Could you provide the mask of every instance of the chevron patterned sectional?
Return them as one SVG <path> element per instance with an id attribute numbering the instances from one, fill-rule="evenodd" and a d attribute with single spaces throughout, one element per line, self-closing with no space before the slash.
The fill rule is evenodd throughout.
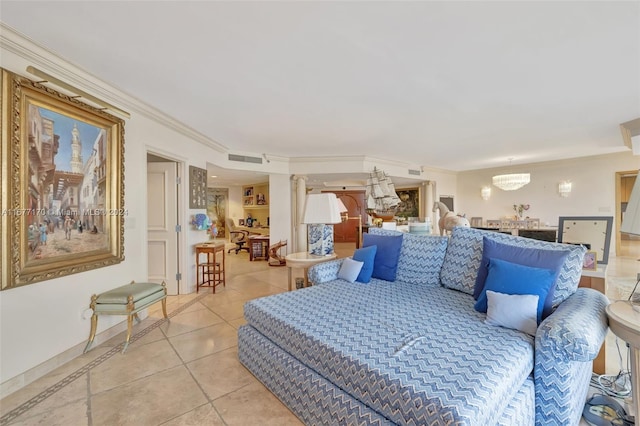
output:
<path id="1" fill-rule="evenodd" d="M 606 297 L 591 289 L 577 289 L 585 248 L 545 242 L 467 228 L 456 228 L 450 238 L 404 234 L 395 282 L 372 279 L 369 284 L 351 283 L 336 278 L 342 259 L 313 266 L 308 272 L 314 287 L 253 300 L 244 306 L 247 323 L 238 330 L 240 361 L 307 425 L 378 425 L 397 424 L 420 425 L 578 425 L 590 381 L 592 365 L 607 332 Z M 535 337 L 510 329 L 488 325 L 484 321 L 486 314 L 474 310 L 473 289 L 482 254 L 483 236 L 516 246 L 570 251 L 557 280 L 554 300 L 555 311 L 540 324 Z M 372 234 L 391 235 L 395 232 L 373 229 Z"/>

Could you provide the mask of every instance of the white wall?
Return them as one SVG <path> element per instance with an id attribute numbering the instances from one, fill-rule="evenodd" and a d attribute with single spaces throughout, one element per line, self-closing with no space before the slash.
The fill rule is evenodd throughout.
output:
<path id="1" fill-rule="evenodd" d="M 26 75 L 25 68 L 30 64 L 48 73 L 66 76 L 67 80 L 85 91 L 105 94 L 107 101 L 123 107 L 131 113 L 131 118 L 125 121 L 124 166 L 125 200 L 124 206 L 128 212 L 125 222 L 124 261 L 119 264 L 82 273 L 11 289 L 0 292 L 0 370 L 1 396 L 56 367 L 55 363 L 62 363 L 80 354 L 88 337 L 90 326 L 89 319 L 82 318 L 82 312 L 88 308 L 91 296 L 128 283 L 132 280 L 147 281 L 147 230 L 146 171 L 147 151 L 178 161 L 183 183 L 178 191 L 184 207 L 179 221 L 182 226 L 180 258 L 183 276 L 181 292 L 194 291 L 195 275 L 195 245 L 203 240 L 203 232 L 194 230 L 188 223 L 194 214 L 206 211 L 188 209 L 188 171 L 190 165 L 206 169 L 207 162 L 220 165 L 227 164 L 226 154 L 214 143 L 207 143 L 202 137 L 164 117 L 159 113 L 98 80 L 36 45 L 3 28 L 0 58 L 0 66 L 17 74 Z M 99 322 L 96 343 L 100 343 L 100 333 L 116 325 L 122 330 L 125 316 L 101 316 Z M 237 215 L 234 203 L 239 203 L 239 190 L 236 198 L 230 187 L 230 212 Z M 281 162 L 273 161 L 267 166 L 278 170 L 282 168 Z M 287 223 L 275 226 L 287 230 Z M 282 239 L 287 238 L 283 230 Z"/>
<path id="2" fill-rule="evenodd" d="M 458 173 L 456 213 L 466 214 L 467 218 L 478 216 L 484 219 L 496 219 L 514 215 L 513 204 L 530 204 L 530 208 L 525 215 L 534 218 L 541 218 L 541 225 L 558 226 L 558 216 L 615 216 L 615 172 L 637 170 L 640 166 L 640 157 L 628 152 L 592 157 L 585 157 L 568 160 L 513 166 L 512 172 L 531 172 L 531 182 L 519 190 L 513 191 L 503 191 L 491 185 L 491 177 L 499 173 L 505 173 L 505 169 L 487 169 Z M 565 199 L 558 194 L 558 183 L 564 180 L 572 181 L 572 193 Z M 485 201 L 481 198 L 480 191 L 483 186 L 491 186 L 492 191 L 490 199 Z M 615 249 L 615 242 L 611 241 L 611 247 Z"/>

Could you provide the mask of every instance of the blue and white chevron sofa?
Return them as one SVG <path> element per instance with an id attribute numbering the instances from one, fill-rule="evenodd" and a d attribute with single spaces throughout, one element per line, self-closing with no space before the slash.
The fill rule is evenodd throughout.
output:
<path id="1" fill-rule="evenodd" d="M 239 360 L 307 425 L 376 425 L 397 424 L 420 425 L 577 425 L 585 402 L 592 366 L 607 331 L 606 297 L 595 290 L 577 288 L 585 248 L 544 242 L 468 228 L 455 228 L 451 238 L 404 234 L 395 282 L 372 279 L 369 284 L 351 283 L 336 278 L 343 259 L 326 262 L 310 268 L 309 275 L 314 287 L 253 300 L 245 304 L 244 312 L 247 323 L 238 330 Z M 553 300 L 556 309 L 540 324 L 534 337 L 518 331 L 485 324 L 486 314 L 474 310 L 473 289 L 483 250 L 483 236 L 516 246 L 570 251 L 560 271 Z M 394 231 L 371 229 L 372 234 L 391 235 Z"/>

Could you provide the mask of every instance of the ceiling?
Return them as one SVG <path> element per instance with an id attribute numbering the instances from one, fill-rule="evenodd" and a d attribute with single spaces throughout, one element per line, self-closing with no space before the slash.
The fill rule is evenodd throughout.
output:
<path id="1" fill-rule="evenodd" d="M 106 82 L 151 105 L 227 148 L 231 152 L 290 157 L 362 155 L 455 171 L 470 170 L 625 151 L 618 124 L 640 117 L 640 2 L 525 1 L 419 2 L 329 2 L 143 1 L 127 2 L 1 1 L 0 8 L 2 22 Z"/>

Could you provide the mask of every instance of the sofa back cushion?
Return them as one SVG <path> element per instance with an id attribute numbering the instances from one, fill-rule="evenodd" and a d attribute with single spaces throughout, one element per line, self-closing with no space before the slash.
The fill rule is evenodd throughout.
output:
<path id="1" fill-rule="evenodd" d="M 412 284 L 429 285 L 438 286 L 440 282 L 440 273 L 444 260 L 448 241 L 448 237 L 418 235 L 396 231 L 386 230 L 379 228 L 370 228 L 369 233 L 376 235 L 402 235 L 403 237 L 396 275 L 396 281 Z"/>
<path id="2" fill-rule="evenodd" d="M 445 258 L 440 277 L 442 285 L 448 288 L 458 290 L 473 295 L 476 280 L 482 257 L 483 245 L 483 237 L 506 244 L 530 248 L 539 248 L 547 250 L 569 251 L 561 268 L 557 280 L 553 300 L 554 308 L 576 291 L 582 272 L 582 265 L 584 254 L 587 250 L 583 246 L 554 243 L 520 237 L 501 233 L 470 228 L 456 227 L 453 231 L 448 244 Z"/>

